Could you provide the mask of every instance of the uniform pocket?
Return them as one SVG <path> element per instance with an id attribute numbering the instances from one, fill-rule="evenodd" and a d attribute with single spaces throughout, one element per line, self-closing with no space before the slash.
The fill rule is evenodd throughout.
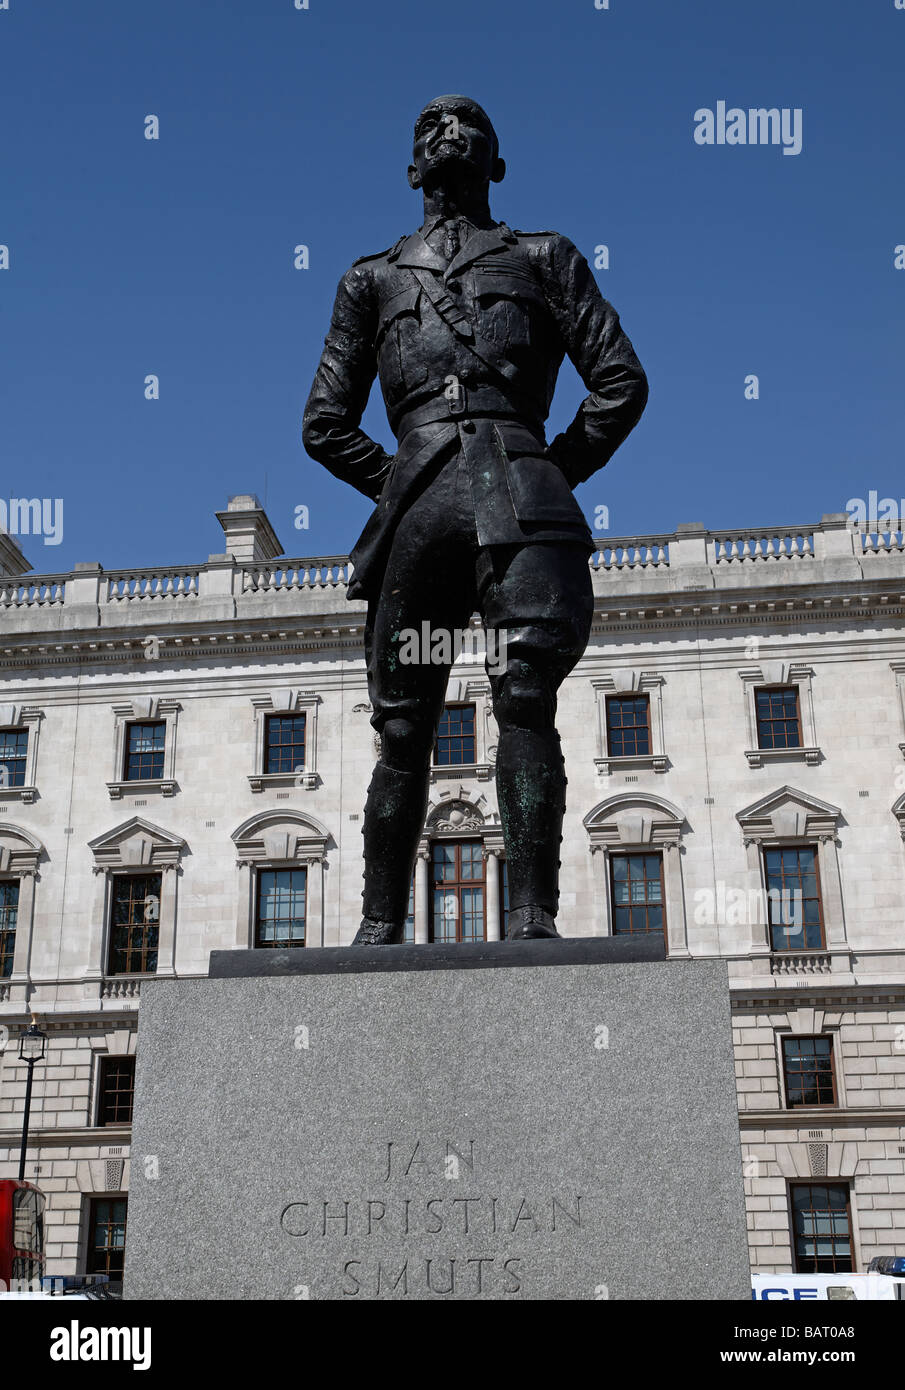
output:
<path id="1" fill-rule="evenodd" d="M 421 289 L 417 285 L 400 291 L 385 301 L 381 309 L 377 339 L 378 363 L 381 385 L 392 400 L 423 383 L 428 377 L 429 369 L 423 348 L 420 313 Z"/>
<path id="2" fill-rule="evenodd" d="M 503 347 L 526 348 L 531 345 L 536 316 L 543 311 L 544 301 L 539 287 L 528 276 L 496 270 L 479 270 L 474 272 L 474 289 L 479 317 L 479 329 L 483 337 Z"/>
<path id="3" fill-rule="evenodd" d="M 502 421 L 495 426 L 502 445 L 510 492 L 518 521 L 562 523 L 570 525 L 586 524 L 580 508 L 562 471 L 546 454 L 543 442 L 526 426 Z"/>

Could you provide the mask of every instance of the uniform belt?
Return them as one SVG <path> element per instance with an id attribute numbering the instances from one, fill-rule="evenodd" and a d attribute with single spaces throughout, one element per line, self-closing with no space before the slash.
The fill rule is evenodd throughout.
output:
<path id="1" fill-rule="evenodd" d="M 468 416 L 516 420 L 543 436 L 545 422 L 537 415 L 536 403 L 533 408 L 516 402 L 494 385 L 451 383 L 436 394 L 414 406 L 398 411 L 390 422 L 398 441 L 414 429 L 435 422 L 454 422 Z"/>

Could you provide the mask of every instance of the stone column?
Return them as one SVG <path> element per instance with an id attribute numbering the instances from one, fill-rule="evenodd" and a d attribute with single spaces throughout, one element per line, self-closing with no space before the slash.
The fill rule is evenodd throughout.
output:
<path id="1" fill-rule="evenodd" d="M 677 841 L 668 841 L 663 844 L 664 890 L 666 913 L 666 929 L 668 953 L 671 957 L 688 957 L 687 928 L 680 853 L 680 847 Z"/>
<path id="2" fill-rule="evenodd" d="M 762 863 L 762 846 L 759 841 L 748 837 L 744 842 L 747 859 L 749 891 L 752 886 L 761 892 L 765 910 L 752 915 L 753 919 L 749 925 L 750 933 L 749 955 L 771 955 L 772 945 L 769 922 L 769 911 L 766 897 Z"/>
<path id="3" fill-rule="evenodd" d="M 592 842 L 589 848 L 592 859 L 592 873 L 594 888 L 594 918 L 591 933 L 595 936 L 608 936 L 612 934 L 609 910 L 608 876 L 609 872 L 608 855 L 603 845 Z"/>
<path id="4" fill-rule="evenodd" d="M 161 882 L 160 900 L 158 908 L 158 933 L 157 976 L 168 977 L 175 975 L 175 939 L 177 884 L 176 864 L 164 864 L 160 866 Z"/>
<path id="5" fill-rule="evenodd" d="M 821 890 L 825 917 L 825 940 L 827 949 L 847 948 L 841 878 L 838 859 L 837 843 L 834 835 L 819 835 L 818 857 Z"/>
<path id="6" fill-rule="evenodd" d="M 27 985 L 29 981 L 31 943 L 33 930 L 35 869 L 23 868 L 18 871 L 19 885 L 19 893 L 13 963 L 13 969 L 9 981 L 10 985 L 22 984 Z"/>
<path id="7" fill-rule="evenodd" d="M 429 925 L 429 895 L 428 869 L 430 858 L 430 848 L 419 847 L 415 865 L 414 912 L 414 932 L 416 944 L 427 944 L 429 939 L 428 929 Z"/>
<path id="8" fill-rule="evenodd" d="M 254 865 L 248 860 L 236 860 L 237 876 L 237 906 L 235 946 L 239 949 L 248 949 L 254 946 L 252 917 L 253 913 L 252 895 L 254 878 Z"/>
<path id="9" fill-rule="evenodd" d="M 499 941 L 501 928 L 500 915 L 500 884 L 498 851 L 484 849 L 486 865 L 485 902 L 486 932 L 486 941 Z"/>
<path id="10" fill-rule="evenodd" d="M 324 857 L 311 855 L 306 860 L 306 923 L 305 946 L 318 947 L 324 946 L 323 893 Z"/>
<path id="11" fill-rule="evenodd" d="M 85 976 L 85 980 L 99 982 L 103 979 L 105 963 L 103 957 L 106 921 L 109 873 L 105 867 L 95 865 L 93 870 L 95 877 L 95 886 L 89 935 L 88 961 Z"/>

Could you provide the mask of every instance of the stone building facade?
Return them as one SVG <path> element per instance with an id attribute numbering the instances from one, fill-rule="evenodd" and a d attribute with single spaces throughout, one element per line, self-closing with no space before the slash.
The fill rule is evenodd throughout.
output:
<path id="1" fill-rule="evenodd" d="M 905 537 L 856 529 L 836 513 L 809 527 L 714 532 L 688 524 L 667 535 L 608 542 L 591 560 L 597 614 L 588 651 L 561 690 L 559 721 L 570 780 L 562 856 L 560 930 L 572 935 L 663 929 L 672 957 L 725 957 L 729 966 L 752 1267 L 757 1271 L 866 1266 L 874 1255 L 905 1254 Z M 48 1036 L 47 1059 L 36 1067 L 26 1177 L 47 1193 L 48 1273 L 119 1267 L 129 1183 L 143 1180 L 142 1155 L 130 1155 L 130 1088 L 143 978 L 206 975 L 210 950 L 304 939 L 305 946 L 348 943 L 357 928 L 361 885 L 361 808 L 376 752 L 363 665 L 364 604 L 347 602 L 345 559 L 287 560 L 258 500 L 244 496 L 219 513 L 225 552 L 183 569 L 110 571 L 90 562 L 67 574 L 34 576 L 14 539 L 0 535 L 0 1045 L 0 1177 L 16 1177 L 25 1085 L 15 1040 L 32 1012 Z M 412 894 L 410 933 L 414 941 L 505 932 L 506 873 L 494 785 L 495 730 L 478 631 L 454 664 Z"/>

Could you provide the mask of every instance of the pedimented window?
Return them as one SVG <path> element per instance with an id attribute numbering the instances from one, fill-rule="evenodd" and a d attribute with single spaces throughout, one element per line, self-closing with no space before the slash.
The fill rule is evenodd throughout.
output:
<path id="1" fill-rule="evenodd" d="M 327 848 L 333 843 L 329 831 L 311 815 L 282 807 L 262 812 L 244 822 L 231 836 L 236 848 L 236 866 L 241 871 L 236 928 L 236 945 L 245 949 L 260 946 L 319 946 L 324 944 L 324 876 Z"/>
<path id="2" fill-rule="evenodd" d="M 688 956 L 687 929 L 680 852 L 685 819 L 682 812 L 664 799 L 638 793 L 624 793 L 606 799 L 583 819 L 595 865 L 596 935 L 607 935 L 640 931 L 664 931 L 670 957 Z"/>

